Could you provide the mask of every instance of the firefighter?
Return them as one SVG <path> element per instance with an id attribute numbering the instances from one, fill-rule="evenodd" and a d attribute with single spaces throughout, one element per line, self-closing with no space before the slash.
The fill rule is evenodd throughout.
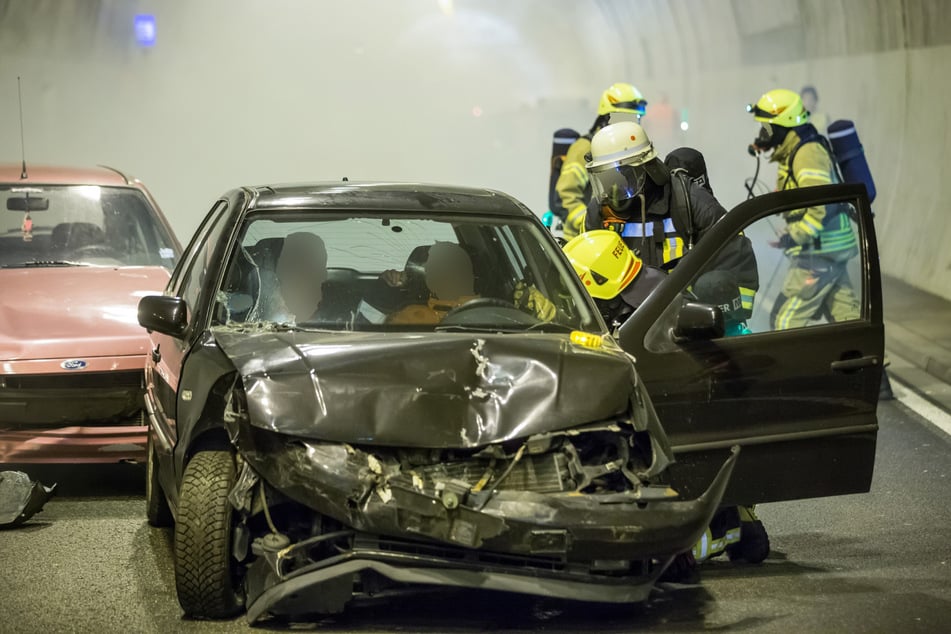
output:
<path id="1" fill-rule="evenodd" d="M 628 249 L 618 234 L 607 230 L 587 231 L 565 244 L 564 251 L 588 292 L 594 298 L 600 312 L 612 330 L 616 330 L 667 275 L 660 268 L 645 266 L 640 258 Z"/>
<path id="2" fill-rule="evenodd" d="M 705 178 L 706 188 L 680 169 L 672 171 L 658 157 L 648 136 L 639 124 L 625 121 L 607 125 L 592 138 L 590 159 L 586 166 L 590 176 L 593 194 L 585 216 L 585 230 L 608 229 L 619 233 L 626 243 L 646 264 L 669 271 L 726 211 L 708 189 L 710 180 Z M 759 281 L 755 257 L 751 244 L 745 236 L 739 235 L 726 246 L 718 257 L 715 268 L 733 270 L 739 282 L 744 311 L 750 316 Z"/>
<path id="3" fill-rule="evenodd" d="M 586 154 L 590 151 L 592 137 L 613 118 L 626 116 L 638 122 L 645 113 L 647 102 L 637 88 L 628 83 L 615 83 L 603 92 L 599 103 L 597 116 L 588 133 L 580 137 L 569 147 L 556 184 L 556 190 L 566 214 L 564 219 L 563 234 L 565 239 L 572 239 L 584 230 L 584 215 L 591 193 L 588 174 L 585 168 Z"/>
<path id="4" fill-rule="evenodd" d="M 591 230 L 567 242 L 563 250 L 585 287 L 595 300 L 601 314 L 614 332 L 667 276 L 663 269 L 646 265 L 624 242 L 618 232 L 606 230 Z M 730 559 L 759 563 L 768 556 L 770 547 L 767 533 L 762 523 L 757 517 L 753 506 L 735 506 L 719 508 L 698 543 L 689 551 L 675 558 L 662 579 L 668 581 L 691 581 L 695 579 L 697 562 L 701 562 L 726 552 Z M 719 306 L 723 310 L 727 336 L 750 334 L 741 302 L 739 286 L 732 271 L 718 269 L 705 272 L 693 285 L 693 294 L 698 301 Z"/>
<path id="5" fill-rule="evenodd" d="M 859 300 L 848 277 L 847 262 L 858 254 L 858 243 L 850 221 L 847 207 L 843 205 L 824 205 L 790 211 L 784 214 L 786 225 L 770 245 L 784 250 L 790 261 L 790 269 L 785 279 L 781 295 L 773 312 L 773 327 L 778 330 L 805 326 L 810 320 L 826 315 L 834 321 L 858 319 L 860 315 Z M 762 127 L 752 146 L 758 152 L 771 152 L 770 161 L 778 164 L 777 191 L 839 182 L 832 155 L 827 142 L 809 122 L 809 114 L 797 92 L 777 88 L 768 92 L 747 108 Z"/>

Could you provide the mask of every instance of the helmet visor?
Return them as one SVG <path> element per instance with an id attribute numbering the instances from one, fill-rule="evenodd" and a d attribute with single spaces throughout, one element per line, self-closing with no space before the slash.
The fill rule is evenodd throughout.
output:
<path id="1" fill-rule="evenodd" d="M 623 165 L 609 165 L 592 171 L 591 180 L 593 193 L 601 204 L 606 204 L 616 209 L 626 201 L 636 197 L 643 191 L 647 178 L 647 174 L 643 166 L 635 166 Z"/>
<path id="2" fill-rule="evenodd" d="M 754 117 L 769 119 L 776 117 L 778 113 L 769 112 L 760 108 L 754 104 L 749 104 L 747 107 L 748 112 L 752 113 Z"/>
<path id="3" fill-rule="evenodd" d="M 612 106 L 618 110 L 627 111 L 632 111 L 642 117 L 646 112 L 647 101 L 643 100 L 636 100 L 632 101 L 614 103 Z"/>

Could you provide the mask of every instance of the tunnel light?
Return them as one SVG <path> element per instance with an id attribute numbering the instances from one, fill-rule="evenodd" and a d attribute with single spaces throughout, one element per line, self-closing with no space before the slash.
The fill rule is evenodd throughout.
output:
<path id="1" fill-rule="evenodd" d="M 680 123 L 680 127 L 682 131 L 686 131 L 689 129 L 689 125 L 687 121 L 683 121 Z"/>
<path id="2" fill-rule="evenodd" d="M 440 9 L 444 15 L 451 16 L 454 10 L 453 4 L 453 0 L 437 0 L 439 5 Z"/>
<path id="3" fill-rule="evenodd" d="M 134 31 L 137 44 L 142 47 L 149 47 L 154 46 L 156 39 L 156 23 L 154 15 L 143 14 L 135 16 L 134 25 Z"/>

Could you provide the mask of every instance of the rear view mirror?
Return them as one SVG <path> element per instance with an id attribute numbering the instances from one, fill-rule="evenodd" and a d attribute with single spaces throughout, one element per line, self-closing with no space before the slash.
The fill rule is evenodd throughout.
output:
<path id="1" fill-rule="evenodd" d="M 9 197 L 6 201 L 6 206 L 7 210 L 14 211 L 28 212 L 37 211 L 44 211 L 49 209 L 49 199 L 40 197 L 30 196 L 19 196 L 17 197 Z"/>
<path id="2" fill-rule="evenodd" d="M 724 316 L 721 309 L 716 306 L 692 302 L 688 302 L 681 308 L 676 325 L 673 330 L 673 335 L 676 341 L 691 340 L 707 340 L 724 337 L 725 332 Z"/>

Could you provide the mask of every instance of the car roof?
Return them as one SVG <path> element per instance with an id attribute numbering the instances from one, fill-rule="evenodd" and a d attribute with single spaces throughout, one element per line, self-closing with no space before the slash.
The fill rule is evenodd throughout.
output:
<path id="1" fill-rule="evenodd" d="M 0 184 L 27 184 L 72 185 L 127 186 L 138 186 L 138 182 L 117 169 L 105 166 L 87 167 L 76 167 L 30 164 L 26 165 L 27 179 L 21 179 L 22 163 L 0 163 Z"/>
<path id="2" fill-rule="evenodd" d="M 255 194 L 250 210 L 298 209 L 302 208 L 357 209 L 372 211 L 460 212 L 524 217 L 534 215 L 525 206 L 509 195 L 494 190 L 418 183 L 366 182 L 328 182 L 274 185 L 248 188 Z"/>

